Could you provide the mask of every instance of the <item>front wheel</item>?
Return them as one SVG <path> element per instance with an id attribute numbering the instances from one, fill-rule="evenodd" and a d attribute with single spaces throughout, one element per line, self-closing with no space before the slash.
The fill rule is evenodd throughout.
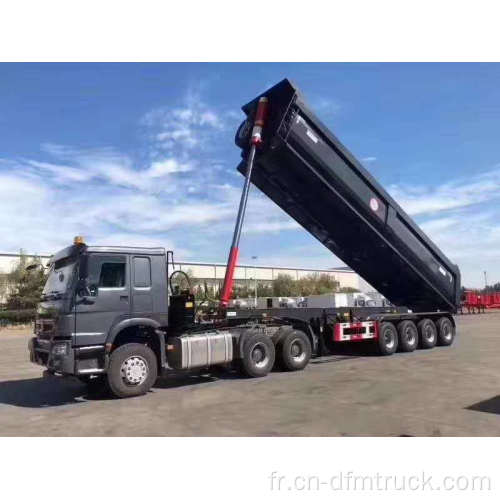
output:
<path id="1" fill-rule="evenodd" d="M 148 392 L 156 381 L 157 375 L 157 361 L 154 353 L 147 345 L 136 343 L 131 343 L 120 346 L 112 352 L 110 359 L 107 375 L 107 382 L 112 393 L 116 396 L 122 398 L 142 395 Z"/>

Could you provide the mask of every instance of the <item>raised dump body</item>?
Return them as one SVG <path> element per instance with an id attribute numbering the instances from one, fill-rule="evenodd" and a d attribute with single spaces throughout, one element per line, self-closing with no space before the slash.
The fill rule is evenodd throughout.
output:
<path id="1" fill-rule="evenodd" d="M 242 157 L 247 155 L 250 128 L 258 99 L 262 96 L 269 98 L 269 114 L 263 134 L 263 144 L 257 155 L 251 179 L 254 184 L 293 218 L 395 305 L 408 307 L 416 312 L 433 311 L 456 311 L 460 296 L 460 271 L 422 231 L 397 203 L 315 115 L 308 107 L 296 86 L 285 79 L 241 108 L 249 118 L 238 130 L 235 143 L 243 149 Z M 244 174 L 245 165 L 243 160 L 237 168 Z"/>

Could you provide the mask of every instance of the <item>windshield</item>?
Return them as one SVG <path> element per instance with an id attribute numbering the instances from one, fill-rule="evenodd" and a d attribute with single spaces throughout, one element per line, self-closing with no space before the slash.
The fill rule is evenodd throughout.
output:
<path id="1" fill-rule="evenodd" d="M 75 270 L 77 261 L 75 257 L 67 257 L 52 263 L 47 280 L 42 293 L 42 300 L 56 300 L 64 298 L 67 290 L 69 290 L 74 278 Z"/>

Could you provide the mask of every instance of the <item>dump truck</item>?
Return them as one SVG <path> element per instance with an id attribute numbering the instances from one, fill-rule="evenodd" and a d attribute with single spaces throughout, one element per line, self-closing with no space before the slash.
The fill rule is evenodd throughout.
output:
<path id="1" fill-rule="evenodd" d="M 29 341 L 30 361 L 44 366 L 48 375 L 77 377 L 91 388 L 107 387 L 118 397 L 138 396 L 150 391 L 158 376 L 193 370 L 210 370 L 218 366 L 234 368 L 249 377 L 264 377 L 276 365 L 286 371 L 304 370 L 312 356 L 327 356 L 341 343 L 364 342 L 382 355 L 450 345 L 454 340 L 456 328 L 453 316 L 459 304 L 460 272 L 382 187 L 314 114 L 295 85 L 286 79 L 241 107 L 247 116 L 236 132 L 236 143 L 242 150 L 242 161 L 238 168 L 245 178 L 219 306 L 212 319 L 200 321 L 192 291 L 174 286 L 183 271 L 175 270 L 173 253 L 162 248 L 113 247 L 88 245 L 79 237 L 69 246 L 52 255 L 48 277 L 38 308 L 33 337 Z M 250 184 L 252 183 L 390 301 L 391 307 L 266 309 L 240 310 L 228 308 Z"/>

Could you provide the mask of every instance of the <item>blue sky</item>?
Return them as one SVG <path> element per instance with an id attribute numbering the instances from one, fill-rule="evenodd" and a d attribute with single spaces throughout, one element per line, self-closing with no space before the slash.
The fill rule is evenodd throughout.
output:
<path id="1" fill-rule="evenodd" d="M 235 172 L 240 150 L 234 145 L 234 133 L 243 117 L 240 106 L 286 76 L 296 82 L 317 114 L 409 212 L 436 243 L 461 267 L 466 286 L 483 285 L 483 271 L 487 270 L 489 282 L 500 281 L 500 64 L 187 64 L 160 63 L 156 64 L 0 64 L 0 182 L 2 238 L 0 251 L 52 252 L 70 243 L 74 235 L 83 233 L 90 244 L 161 245 L 176 250 L 177 259 L 220 262 L 226 259 L 243 177 Z M 241 244 L 241 262 L 250 262 L 254 254 L 259 264 L 328 267 L 339 265 L 339 261 L 254 188 Z"/>

